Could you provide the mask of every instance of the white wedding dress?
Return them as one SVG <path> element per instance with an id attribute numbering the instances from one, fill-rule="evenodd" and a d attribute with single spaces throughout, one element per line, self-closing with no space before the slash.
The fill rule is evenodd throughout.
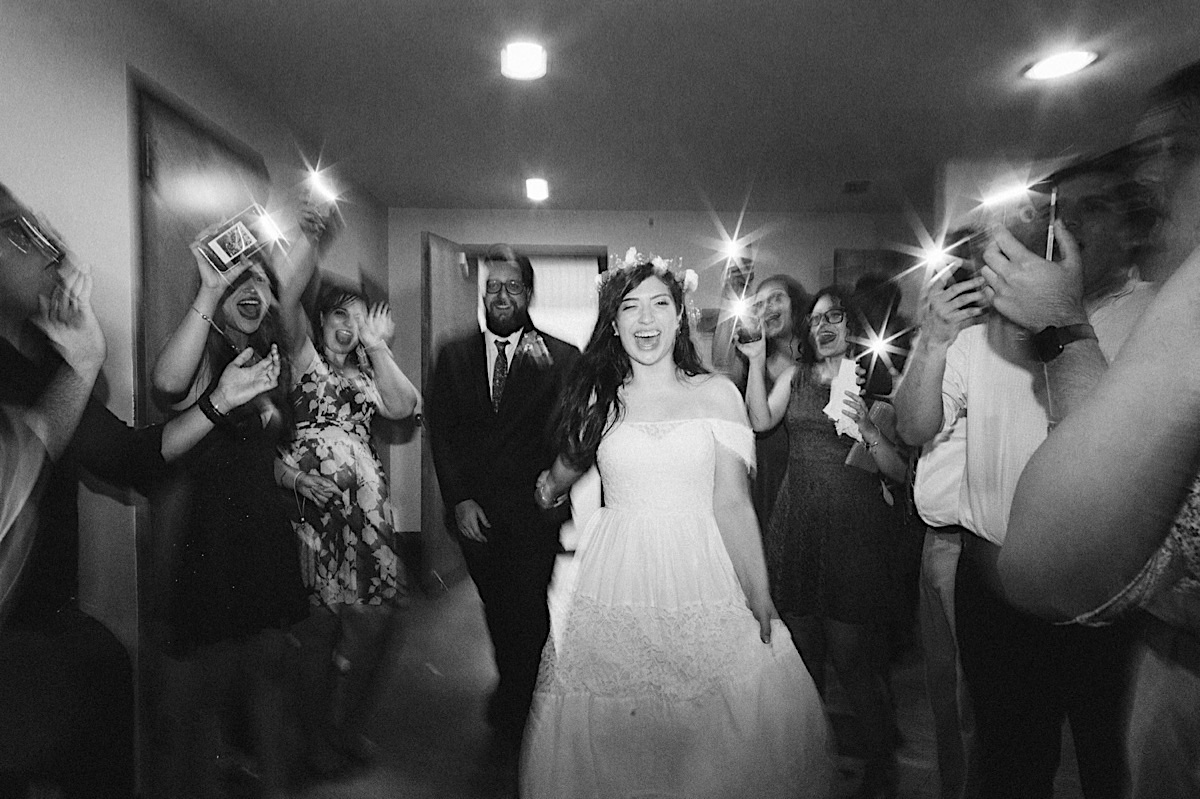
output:
<path id="1" fill-rule="evenodd" d="M 832 773 L 827 721 L 816 689 L 782 622 L 773 622 L 771 644 L 763 644 L 721 537 L 713 510 L 715 461 L 719 448 L 729 449 L 748 466 L 754 462 L 754 438 L 746 425 L 706 418 L 651 423 L 621 422 L 605 437 L 597 453 L 605 504 L 590 517 L 577 550 L 578 572 L 561 621 L 545 648 L 524 744 L 520 795 L 525 799 L 620 799 L 624 797 L 678 797 L 714 799 L 730 797 L 827 797 Z"/>

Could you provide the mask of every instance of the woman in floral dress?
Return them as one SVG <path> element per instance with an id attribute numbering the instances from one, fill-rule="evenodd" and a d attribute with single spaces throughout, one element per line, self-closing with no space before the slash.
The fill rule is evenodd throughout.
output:
<path id="1" fill-rule="evenodd" d="M 301 713 L 306 735 L 309 765 L 322 777 L 369 757 L 374 747 L 362 733 L 372 696 L 377 668 L 387 646 L 392 608 L 404 591 L 403 570 L 398 558 L 386 475 L 369 439 L 374 414 L 391 419 L 404 418 L 418 411 L 419 394 L 395 362 L 388 344 L 394 328 L 389 309 L 381 303 L 369 308 L 363 296 L 346 291 L 328 291 L 318 307 L 319 351 L 312 337 L 302 333 L 292 355 L 297 375 L 291 395 L 297 431 L 277 462 L 277 482 L 293 496 L 293 527 L 298 537 L 302 573 L 312 608 L 310 618 L 297 628 L 303 645 Z M 344 677 L 343 700 L 335 704 L 335 679 Z"/>

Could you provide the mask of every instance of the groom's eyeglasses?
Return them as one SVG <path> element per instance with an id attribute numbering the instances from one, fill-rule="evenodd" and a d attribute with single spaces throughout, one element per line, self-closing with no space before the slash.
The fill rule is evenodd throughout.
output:
<path id="1" fill-rule="evenodd" d="M 521 296 L 525 294 L 526 290 L 525 284 L 519 279 L 511 279 L 504 281 L 494 279 L 490 279 L 485 282 L 485 292 L 489 295 L 494 295 L 499 293 L 503 288 L 509 296 Z"/>

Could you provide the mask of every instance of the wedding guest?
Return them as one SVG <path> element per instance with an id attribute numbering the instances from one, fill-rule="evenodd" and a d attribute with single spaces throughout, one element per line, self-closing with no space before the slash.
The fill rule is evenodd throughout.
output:
<path id="1" fill-rule="evenodd" d="M 1151 244 L 1151 273 L 1172 274 L 1107 370 L 1105 354 L 1075 344 L 1048 365 L 1048 383 L 1068 412 L 1032 456 L 1015 489 L 1007 541 L 998 563 L 1003 584 L 1017 604 L 1050 618 L 1094 625 L 1133 616 L 1141 621 L 1124 743 L 1134 799 L 1180 799 L 1200 794 L 1200 589 L 1200 477 L 1196 474 L 1200 451 L 1200 320 L 1195 311 L 1200 300 L 1200 254 L 1194 234 L 1200 200 L 1200 62 L 1177 73 L 1157 88 L 1139 129 L 1137 147 L 1144 159 L 1137 176 L 1151 191 L 1159 217 Z M 1041 285 L 1055 304 L 1071 305 L 1073 296 L 1058 285 Z"/>
<path id="2" fill-rule="evenodd" d="M 293 381 L 285 318 L 300 315 L 302 263 L 314 257 L 325 221 L 310 207 L 301 214 L 302 236 L 288 258 L 268 259 L 266 249 L 241 258 L 220 272 L 201 251 L 207 230 L 191 246 L 201 282 L 195 298 L 159 356 L 152 375 L 156 389 L 174 399 L 173 408 L 180 413 L 196 406 L 217 425 L 183 462 L 191 496 L 185 532 L 171 593 L 169 613 L 178 673 L 170 680 L 175 696 L 165 704 L 180 715 L 183 740 L 176 742 L 184 773 L 177 789 L 205 797 L 226 795 L 224 763 L 236 763 L 232 736 L 235 722 L 244 712 L 248 717 L 254 766 L 267 796 L 281 795 L 286 785 L 286 738 L 289 681 L 295 670 L 295 648 L 289 627 L 306 616 L 307 603 L 293 531 L 275 487 L 276 448 L 292 435 L 293 415 L 287 392 Z M 214 392 L 214 377 L 235 354 L 249 348 L 255 357 L 278 362 L 279 383 L 242 408 L 228 408 Z"/>
<path id="3" fill-rule="evenodd" d="M 368 762 L 376 748 L 363 732 L 376 698 L 377 680 L 393 627 L 393 611 L 406 592 L 403 566 L 399 558 L 386 474 L 370 440 L 373 416 L 395 419 L 411 416 L 419 407 L 419 393 L 397 365 L 389 346 L 395 328 L 387 305 L 369 306 L 364 296 L 343 290 L 325 289 L 317 306 L 317 340 L 304 327 L 292 338 L 291 359 L 297 367 L 291 397 L 296 430 L 276 466 L 276 479 L 294 501 L 292 524 L 298 538 L 303 578 L 309 593 L 310 617 L 295 628 L 302 645 L 300 702 L 310 763 L 319 773 L 330 776 L 353 762 Z M 335 707 L 335 680 L 344 683 L 343 708 Z"/>
<path id="4" fill-rule="evenodd" d="M 889 489 L 881 481 L 881 476 L 896 486 L 907 480 L 907 452 L 881 428 L 890 426 L 890 406 L 877 400 L 870 409 L 856 390 L 831 398 L 831 386 L 847 358 L 851 338 L 861 336 L 860 320 L 839 288 L 828 287 L 818 292 L 807 314 L 808 328 L 798 364 L 781 374 L 769 394 L 766 389 L 764 347 L 760 342 L 738 345 L 750 363 L 746 400 L 751 424 L 760 431 L 784 422 L 789 434 L 789 468 L 764 537 L 772 595 L 818 687 L 823 693 L 826 658 L 831 661 L 859 722 L 867 752 L 861 793 L 866 796 L 892 796 L 896 791 L 894 717 L 888 684 L 887 639 L 900 591 L 890 556 L 900 517 Z M 840 432 L 824 409 L 833 401 L 863 441 L 854 457 L 855 438 Z"/>
<path id="5" fill-rule="evenodd" d="M 600 295 L 598 321 L 580 362 L 567 384 L 558 458 L 538 479 L 537 500 L 544 507 L 554 507 L 593 462 L 599 468 L 605 505 L 591 516 L 577 549 L 578 575 L 561 629 L 546 646 L 523 755 L 521 795 L 529 799 L 570 796 L 827 797 L 831 773 L 826 722 L 818 694 L 773 607 L 749 487 L 754 443 L 739 393 L 726 377 L 705 374 L 690 335 L 684 304 L 684 281 L 659 264 L 639 262 L 610 267 Z"/>
<path id="6" fill-rule="evenodd" d="M 805 313 L 811 299 L 798 281 L 786 275 L 773 275 L 760 282 L 753 301 L 752 316 L 759 323 L 766 348 L 765 372 L 768 392 L 783 373 L 795 365 L 801 351 L 803 336 L 807 327 Z M 760 528 L 766 526 L 786 471 L 788 459 L 788 442 L 786 426 L 782 423 L 770 429 L 756 433 L 756 471 L 752 486 L 752 497 Z"/>
<path id="7" fill-rule="evenodd" d="M 1057 369 L 1056 358 L 1112 357 L 1153 295 L 1148 286 L 1131 277 L 1118 205 L 1112 203 L 1121 177 L 1085 166 L 1057 176 L 1060 218 L 1054 229 L 1062 260 L 1052 263 L 1034 254 L 1002 226 L 990 229 L 982 276 L 952 285 L 940 283 L 929 291 L 929 310 L 896 397 L 901 435 L 914 444 L 925 443 L 965 411 L 967 446 L 963 518 L 972 519 L 974 535 L 964 536 L 955 589 L 957 636 L 978 732 L 982 797 L 1050 796 L 1059 762 L 1063 720 L 1069 719 L 1085 797 L 1120 797 L 1125 777 L 1120 734 L 1130 630 L 1119 626 L 1101 631 L 1055 626 L 1022 611 L 997 582 L 996 563 L 1007 540 L 1011 500 L 1022 469 L 1051 427 L 1067 414 L 1075 398 L 1047 379 Z M 996 313 L 985 314 L 989 301 Z"/>
<path id="8" fill-rule="evenodd" d="M 0 440 L 5 491 L 0 503 L 0 728 L 0 796 L 25 796 L 33 783 L 51 784 L 66 797 L 129 797 L 134 795 L 134 711 L 133 678 L 129 656 L 117 638 L 99 621 L 79 608 L 79 542 L 78 495 L 84 472 L 120 486 L 150 487 L 165 470 L 165 463 L 179 457 L 211 430 L 213 424 L 198 410 L 187 411 L 165 425 L 133 431 L 116 418 L 91 393 L 106 356 L 106 342 L 91 305 L 91 271 L 75 264 L 50 229 L 0 184 L 0 374 L 0 404 L 5 422 Z M 247 367 L 245 352 L 223 371 L 214 392 L 231 409 L 274 385 L 279 373 L 273 360 Z"/>

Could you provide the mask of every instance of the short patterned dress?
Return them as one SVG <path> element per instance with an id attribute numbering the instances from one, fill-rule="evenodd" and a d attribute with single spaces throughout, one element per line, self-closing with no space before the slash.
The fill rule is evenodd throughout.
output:
<path id="1" fill-rule="evenodd" d="M 377 605 L 396 600 L 404 585 L 402 566 L 397 556 L 392 506 L 389 502 L 387 478 L 370 441 L 370 424 L 381 398 L 372 378 L 364 373 L 346 377 L 333 369 L 318 352 L 305 368 L 292 394 L 296 425 L 295 437 L 281 454 L 286 465 L 333 480 L 341 490 L 322 509 L 300 496 L 293 496 L 292 523 L 299 540 L 301 571 L 312 605 L 360 604 Z"/>
<path id="2" fill-rule="evenodd" d="M 903 515 L 885 500 L 879 476 L 845 463 L 855 440 L 837 433 L 834 423 L 823 411 L 830 398 L 830 387 L 814 381 L 803 364 L 796 369 L 785 419 L 789 440 L 788 467 L 763 538 L 773 601 L 781 615 L 816 616 L 854 624 L 889 623 L 901 605 L 899 571 L 895 563 L 896 539 L 902 529 Z"/>

